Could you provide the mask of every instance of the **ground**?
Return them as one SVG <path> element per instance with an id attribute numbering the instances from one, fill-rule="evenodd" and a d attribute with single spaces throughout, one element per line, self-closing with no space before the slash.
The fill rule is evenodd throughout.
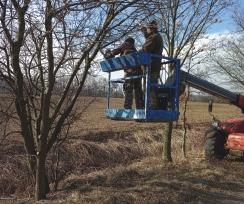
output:
<path id="1" fill-rule="evenodd" d="M 152 204 L 169 203 L 244 203 L 244 163 L 242 159 L 228 157 L 221 161 L 206 161 L 203 153 L 204 133 L 211 122 L 211 118 L 208 113 L 206 103 L 190 103 L 188 107 L 187 121 L 188 125 L 187 144 L 187 158 L 183 158 L 181 149 L 182 139 L 182 129 L 181 122 L 175 125 L 173 135 L 172 148 L 173 162 L 169 164 L 164 164 L 161 158 L 162 148 L 162 136 L 164 129 L 164 123 L 145 123 L 122 121 L 113 121 L 105 118 L 104 113 L 106 102 L 104 98 L 97 98 L 86 108 L 78 121 L 72 128 L 70 133 L 71 139 L 59 149 L 59 164 L 57 169 L 52 166 L 53 154 L 48 161 L 49 167 L 48 171 L 52 190 L 55 185 L 55 177 L 57 190 L 50 193 L 47 200 L 38 203 L 92 203 L 117 204 L 148 203 Z M 11 156 L 0 157 L 2 169 L 0 173 L 0 203 L 33 203 L 33 189 L 30 182 L 23 178 L 26 170 L 18 171 L 19 166 L 23 166 L 23 162 L 19 162 L 19 155 L 25 154 L 20 143 L 14 140 L 12 144 L 5 148 Z M 238 108 L 225 104 L 215 104 L 214 111 L 215 116 L 222 120 L 231 117 L 243 117 Z M 93 99 L 81 98 L 78 109 L 81 109 Z M 121 106 L 122 99 L 114 99 L 113 106 Z M 14 172 L 17 176 L 13 179 L 5 179 Z M 25 189 L 21 188 L 19 184 L 26 185 Z M 15 168 L 11 167 L 11 162 L 15 164 Z"/>

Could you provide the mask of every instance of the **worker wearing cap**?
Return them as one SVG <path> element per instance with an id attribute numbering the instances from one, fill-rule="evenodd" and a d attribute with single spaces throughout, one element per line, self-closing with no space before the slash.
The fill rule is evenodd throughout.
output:
<path id="1" fill-rule="evenodd" d="M 143 94 L 142 87 L 141 78 L 137 78 L 135 79 L 126 79 L 123 85 L 124 96 L 125 94 L 124 107 L 126 109 L 130 109 L 132 108 L 133 100 L 133 89 L 135 94 L 135 99 L 136 109 L 141 109 L 144 107 Z M 132 37 L 128 37 L 124 42 L 124 43 L 117 48 L 109 52 L 110 57 L 112 57 L 119 54 L 122 55 L 126 55 L 137 51 L 135 47 L 135 41 Z M 140 67 L 137 68 L 129 69 L 124 70 L 125 74 L 125 77 L 135 76 L 140 75 L 142 75 L 142 71 Z"/>
<path id="2" fill-rule="evenodd" d="M 150 22 L 147 27 L 142 27 L 142 31 L 144 34 L 146 40 L 142 47 L 142 51 L 151 53 L 159 55 L 162 55 L 163 47 L 163 40 L 161 36 L 158 31 L 158 25 L 157 21 L 154 20 Z M 151 69 L 151 83 L 157 84 L 160 76 L 161 62 L 161 58 L 152 58 Z M 151 108 L 157 108 L 159 104 L 158 103 L 157 96 L 155 88 L 151 89 Z"/>

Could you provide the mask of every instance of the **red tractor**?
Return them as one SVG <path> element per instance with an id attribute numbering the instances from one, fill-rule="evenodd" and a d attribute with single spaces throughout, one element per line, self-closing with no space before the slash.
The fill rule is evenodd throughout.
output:
<path id="1" fill-rule="evenodd" d="M 206 158 L 215 158 L 222 159 L 228 154 L 236 155 L 237 156 L 244 157 L 244 118 L 232 118 L 234 119 L 229 119 L 223 122 L 214 119 L 214 121 L 212 125 L 206 132 L 205 154 Z M 235 105 L 241 109 L 244 114 L 244 96 L 239 94 L 234 93 L 200 78 L 185 72 L 181 70 L 182 82 L 188 84 L 197 89 L 216 96 L 221 97 L 229 101 L 230 103 Z M 209 112 L 213 111 L 212 110 L 212 103 L 209 104 Z"/>
<path id="2" fill-rule="evenodd" d="M 229 119 L 224 122 L 215 122 L 213 123 L 211 128 L 209 128 L 206 132 L 205 157 L 209 158 L 216 158 L 220 159 L 224 158 L 227 154 L 230 154 L 242 157 L 244 156 L 244 118 L 232 118 L 234 119 Z"/>

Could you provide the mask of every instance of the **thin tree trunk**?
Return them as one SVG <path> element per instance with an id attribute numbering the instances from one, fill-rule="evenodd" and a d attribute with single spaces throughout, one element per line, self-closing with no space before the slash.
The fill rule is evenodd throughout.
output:
<path id="1" fill-rule="evenodd" d="M 184 109 L 183 114 L 183 140 L 182 149 L 184 157 L 185 158 L 187 157 L 186 152 L 186 144 L 187 128 L 187 117 L 186 115 L 187 111 L 187 107 L 190 93 L 190 89 L 189 86 L 187 86 L 185 92 L 186 96 L 185 97 Z"/>
<path id="2" fill-rule="evenodd" d="M 164 139 L 163 144 L 163 161 L 166 162 L 170 162 L 172 161 L 171 152 L 171 139 L 173 127 L 173 122 L 170 122 L 166 124 L 165 127 Z"/>
<path id="3" fill-rule="evenodd" d="M 46 159 L 44 155 L 39 155 L 37 159 L 36 176 L 36 197 L 35 195 L 36 200 L 39 200 L 46 199 L 46 195 L 49 191 L 50 190 L 49 187 L 47 175 L 46 173 L 45 162 Z"/>
<path id="4" fill-rule="evenodd" d="M 173 121 L 169 122 L 165 125 L 165 130 L 163 144 L 163 161 L 166 162 L 170 162 L 172 161 L 171 150 L 171 141 L 173 129 Z M 174 47 L 174 42 L 173 40 L 170 44 L 169 42 L 170 48 L 169 46 L 170 51 L 170 55 L 169 56 L 173 57 Z M 169 76 L 173 74 L 174 70 L 174 66 L 173 64 L 169 64 Z M 168 105 L 169 110 L 172 110 L 172 105 L 170 101 Z"/>
<path id="5" fill-rule="evenodd" d="M 186 122 L 187 120 L 186 116 L 187 108 L 187 103 L 188 99 L 187 98 L 184 105 L 183 118 L 183 137 L 182 150 L 184 158 L 185 158 L 187 157 L 186 152 L 186 140 L 187 130 L 187 126 Z"/>

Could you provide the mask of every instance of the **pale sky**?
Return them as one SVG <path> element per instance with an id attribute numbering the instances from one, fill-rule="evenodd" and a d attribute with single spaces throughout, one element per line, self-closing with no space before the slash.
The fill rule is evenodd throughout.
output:
<path id="1" fill-rule="evenodd" d="M 208 30 L 208 33 L 222 33 L 231 32 L 235 30 L 235 26 L 232 19 L 233 11 L 234 13 L 237 6 L 239 10 L 240 9 L 244 9 L 244 0 L 235 0 L 236 3 L 237 4 L 230 8 L 225 10 L 224 12 L 220 14 L 220 18 L 222 21 L 222 23 L 215 24 L 211 26 Z"/>

